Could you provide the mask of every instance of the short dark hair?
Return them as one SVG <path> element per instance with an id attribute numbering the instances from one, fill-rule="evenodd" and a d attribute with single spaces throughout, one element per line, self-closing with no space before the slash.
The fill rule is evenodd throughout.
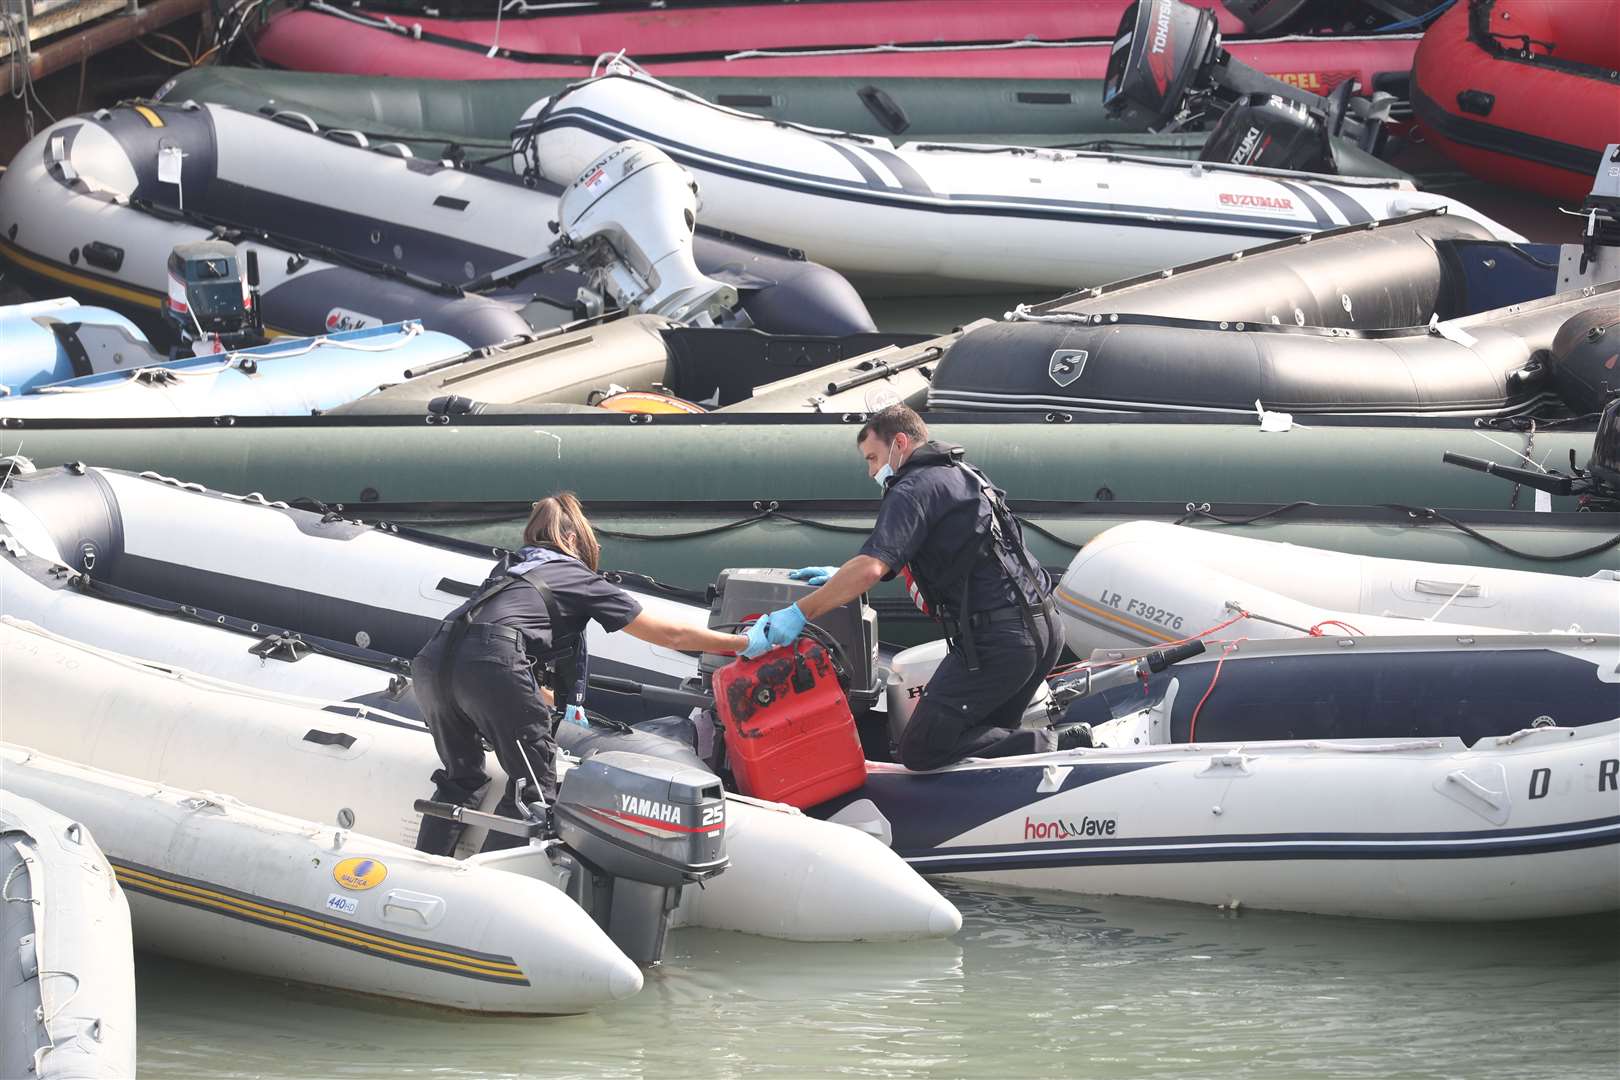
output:
<path id="1" fill-rule="evenodd" d="M 884 408 L 870 416 L 857 435 L 857 447 L 869 436 L 875 435 L 886 445 L 891 444 L 897 434 L 904 433 L 916 444 L 928 440 L 928 428 L 918 413 L 902 402 Z"/>

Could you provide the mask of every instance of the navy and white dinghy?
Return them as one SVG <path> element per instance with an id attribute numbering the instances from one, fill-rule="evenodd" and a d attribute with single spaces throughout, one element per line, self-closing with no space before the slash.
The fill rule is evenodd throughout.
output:
<path id="1" fill-rule="evenodd" d="M 1415 190 L 1407 181 L 1345 178 L 1229 165 L 1034 148 L 927 144 L 895 145 L 886 139 L 786 124 L 718 106 L 621 63 L 528 109 L 515 140 L 516 172 L 565 183 L 606 148 L 626 138 L 657 145 L 696 176 L 704 192 L 705 219 L 709 224 L 789 245 L 875 289 L 943 286 L 1066 288 L 1109 281 L 1282 238 L 1442 207 L 1477 221 L 1498 240 L 1523 238 L 1453 199 Z"/>
<path id="2" fill-rule="evenodd" d="M 264 326 L 273 332 L 305 335 L 414 319 L 478 347 L 573 319 L 584 286 L 606 307 L 631 299 L 639 309 L 683 319 L 705 314 L 770 330 L 843 333 L 871 330 L 870 318 L 848 282 L 786 250 L 696 230 L 697 195 L 689 177 L 651 147 L 602 155 L 592 170 L 536 189 L 503 174 L 417 159 L 395 144 L 373 146 L 356 132 L 324 132 L 294 114 L 274 119 L 210 104 L 127 104 L 60 121 L 27 144 L 0 178 L 0 256 L 27 280 L 48 283 L 149 319 L 169 290 L 165 261 L 174 246 L 223 236 L 259 260 Z"/>

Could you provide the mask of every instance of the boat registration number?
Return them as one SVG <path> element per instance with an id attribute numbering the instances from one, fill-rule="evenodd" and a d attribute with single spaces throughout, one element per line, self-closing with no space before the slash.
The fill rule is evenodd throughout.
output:
<path id="1" fill-rule="evenodd" d="M 1184 621 L 1182 616 L 1168 609 L 1111 591 L 1105 590 L 1100 596 L 1101 601 L 1108 606 L 1152 623 L 1174 630 L 1179 630 L 1183 628 Z"/>

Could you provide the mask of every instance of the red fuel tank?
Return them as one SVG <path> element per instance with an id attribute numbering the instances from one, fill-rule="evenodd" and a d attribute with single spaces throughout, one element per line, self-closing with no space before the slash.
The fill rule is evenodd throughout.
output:
<path id="1" fill-rule="evenodd" d="M 807 808 L 853 790 L 865 783 L 866 765 L 853 718 L 828 651 L 812 639 L 800 638 L 792 646 L 773 650 L 756 659 L 739 659 L 714 672 L 713 681 L 717 713 L 725 727 L 728 756 L 738 786 L 744 794 Z"/>

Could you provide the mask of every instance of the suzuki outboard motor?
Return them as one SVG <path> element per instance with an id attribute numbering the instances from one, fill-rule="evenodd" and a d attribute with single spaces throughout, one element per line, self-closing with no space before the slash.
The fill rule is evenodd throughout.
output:
<path id="1" fill-rule="evenodd" d="M 1213 12 L 1174 0 L 1139 0 L 1124 11 L 1104 79 L 1103 105 L 1114 116 L 1133 106 L 1146 111 L 1151 130 L 1175 130 L 1195 126 L 1234 106 L 1244 111 L 1207 143 L 1201 159 L 1268 167 L 1296 168 L 1292 161 L 1306 160 L 1320 170 L 1332 164 L 1326 136 L 1349 137 L 1368 152 L 1376 152 L 1394 96 L 1378 92 L 1370 99 L 1351 99 L 1352 84 L 1344 82 L 1327 98 L 1302 90 L 1236 61 L 1223 47 Z M 1303 147 L 1323 144 L 1313 160 Z"/>
<path id="2" fill-rule="evenodd" d="M 561 195 L 558 205 L 560 238 L 552 249 L 559 254 L 578 254 L 591 286 L 579 296 L 588 312 L 595 314 L 612 305 L 635 313 L 659 315 L 695 326 L 750 326 L 752 321 L 739 309 L 737 288 L 701 274 L 692 252 L 698 205 L 697 185 L 689 173 L 657 147 L 633 140 L 618 144 L 589 165 Z"/>
<path id="3" fill-rule="evenodd" d="M 670 920 L 684 886 L 711 878 L 726 869 L 724 796 L 720 779 L 706 770 L 624 751 L 605 751 L 584 760 L 565 775 L 552 813 L 553 829 L 565 848 L 553 860 L 568 871 L 567 892 L 585 909 L 627 956 L 643 966 L 661 960 Z"/>

